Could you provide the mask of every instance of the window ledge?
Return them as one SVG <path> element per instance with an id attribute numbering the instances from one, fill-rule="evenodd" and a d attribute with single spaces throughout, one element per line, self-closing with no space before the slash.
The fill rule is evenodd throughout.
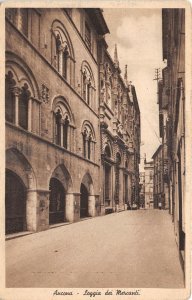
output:
<path id="1" fill-rule="evenodd" d="M 96 163 L 91 160 L 89 160 L 83 157 L 82 156 L 68 150 L 58 145 L 57 145 L 49 140 L 42 137 L 34 133 L 28 131 L 20 127 L 16 126 L 16 125 L 6 121 L 6 125 L 25 134 L 41 141 L 50 145 L 51 146 L 60 150 L 78 158 L 88 162 L 98 167 L 100 167 L 100 165 Z"/>

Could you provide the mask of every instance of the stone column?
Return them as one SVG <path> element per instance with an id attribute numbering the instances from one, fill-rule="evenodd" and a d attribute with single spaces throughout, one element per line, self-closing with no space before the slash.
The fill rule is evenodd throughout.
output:
<path id="1" fill-rule="evenodd" d="M 63 53 L 62 49 L 59 49 L 59 63 L 58 70 L 61 75 L 63 75 Z"/>
<path id="2" fill-rule="evenodd" d="M 65 217 L 66 221 L 70 222 L 74 222 L 74 195 L 72 193 L 68 193 L 67 195 L 66 193 L 66 201 L 65 199 L 66 203 L 65 212 Z"/>
<path id="3" fill-rule="evenodd" d="M 37 231 L 40 231 L 45 230 L 49 228 L 49 199 L 50 191 L 48 190 L 38 190 L 37 192 L 38 198 L 37 215 Z"/>
<path id="4" fill-rule="evenodd" d="M 13 92 L 15 96 L 15 125 L 18 126 L 19 124 L 19 101 L 20 89 L 17 87 L 16 86 L 13 90 Z"/>
<path id="5" fill-rule="evenodd" d="M 49 225 L 49 195 L 50 191 L 44 190 L 35 190 L 29 189 L 27 192 L 26 214 L 26 216 L 27 230 L 32 231 L 40 231 L 48 229 Z"/>
<path id="6" fill-rule="evenodd" d="M 94 217 L 95 215 L 95 196 L 93 195 L 89 195 L 88 200 L 88 214 L 90 217 Z"/>
<path id="7" fill-rule="evenodd" d="M 37 231 L 37 192 L 32 190 L 28 190 L 27 193 L 26 210 L 26 218 L 27 230 L 29 231 L 33 231 L 33 232 Z"/>

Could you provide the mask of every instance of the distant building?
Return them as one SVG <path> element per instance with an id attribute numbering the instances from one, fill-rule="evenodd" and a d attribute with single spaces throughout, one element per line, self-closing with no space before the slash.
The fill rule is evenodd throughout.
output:
<path id="1" fill-rule="evenodd" d="M 154 204 L 154 208 L 157 208 L 161 206 L 163 208 L 165 208 L 164 194 L 163 175 L 163 154 L 162 145 L 160 145 L 152 157 L 154 162 L 154 175 L 153 190 Z"/>
<path id="2" fill-rule="evenodd" d="M 145 172 L 140 172 L 139 190 L 139 206 L 140 208 L 144 208 L 145 206 Z"/>
<path id="3" fill-rule="evenodd" d="M 152 209 L 154 208 L 153 191 L 153 185 L 154 167 L 153 161 L 147 162 L 146 160 L 144 164 L 145 178 L 145 208 L 148 209 Z"/>
<path id="4" fill-rule="evenodd" d="M 115 45 L 114 59 L 112 59 L 107 50 L 107 46 L 105 40 L 100 38 L 98 50 L 99 52 L 99 69 L 100 91 L 100 105 L 99 109 L 101 138 L 101 161 L 102 165 L 101 172 L 101 213 L 121 210 L 125 210 L 129 201 L 129 205 L 137 203 L 139 196 L 139 175 L 140 151 L 140 112 L 135 88 L 132 84 L 128 82 L 127 76 L 127 65 L 125 68 L 124 78 L 122 78 L 118 57 L 117 48 Z"/>

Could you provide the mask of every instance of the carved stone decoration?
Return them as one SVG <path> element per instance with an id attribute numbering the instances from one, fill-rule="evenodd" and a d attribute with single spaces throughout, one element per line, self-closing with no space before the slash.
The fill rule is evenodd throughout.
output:
<path id="1" fill-rule="evenodd" d="M 42 84 L 42 89 L 41 94 L 42 100 L 44 103 L 48 103 L 49 101 L 49 90 L 45 84 Z"/>
<path id="2" fill-rule="evenodd" d="M 9 70 L 7 75 L 6 73 L 6 81 L 8 84 L 10 88 L 11 88 L 15 87 L 16 83 L 16 82 L 13 77 L 14 77 L 12 72 L 10 71 Z"/>

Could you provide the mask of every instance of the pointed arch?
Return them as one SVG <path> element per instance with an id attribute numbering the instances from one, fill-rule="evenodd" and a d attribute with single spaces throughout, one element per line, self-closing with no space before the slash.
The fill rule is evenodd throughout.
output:
<path id="1" fill-rule="evenodd" d="M 20 152 L 17 148 L 11 147 L 6 150 L 6 169 L 7 169 L 15 173 L 21 178 L 25 185 L 27 189 L 36 189 L 37 185 L 36 181 L 36 177 L 33 169 L 31 165 L 27 159 L 22 152 Z"/>
<path id="2" fill-rule="evenodd" d="M 65 44 L 65 43 L 67 44 L 69 48 L 70 54 L 75 61 L 75 54 L 73 46 L 69 35 L 64 25 L 60 20 L 56 19 L 52 22 L 52 23 L 51 27 L 53 32 L 56 31 L 60 35 L 61 41 L 61 45 Z"/>
<path id="3" fill-rule="evenodd" d="M 10 70 L 13 74 L 13 76 L 16 81 L 16 85 L 19 87 L 22 87 L 26 82 L 29 86 L 33 97 L 39 100 L 40 100 L 40 91 L 37 82 L 33 73 L 26 63 L 18 56 L 16 54 L 9 51 L 6 51 L 6 75 Z"/>
<path id="4" fill-rule="evenodd" d="M 68 81 L 71 85 L 74 85 L 75 65 L 75 55 L 73 46 L 69 35 L 63 23 L 56 19 L 56 20 L 53 21 L 51 28 L 52 36 L 51 35 L 52 47 L 51 45 L 52 51 L 52 63 L 57 70 L 64 79 Z"/>
<path id="5" fill-rule="evenodd" d="M 6 65 L 5 88 L 5 103 L 6 121 L 10 122 L 26 130 L 39 134 L 40 126 L 40 94 L 38 85 L 32 72 L 23 60 L 11 52 L 6 52 Z"/>
<path id="6" fill-rule="evenodd" d="M 61 182 L 64 188 L 65 192 L 69 193 L 72 192 L 73 186 L 72 178 L 68 170 L 64 164 L 60 164 L 56 166 L 52 172 L 50 177 L 49 180 L 50 183 L 51 178 L 55 178 Z"/>
<path id="7" fill-rule="evenodd" d="M 82 93 L 82 97 L 87 104 L 92 107 L 95 107 L 95 92 L 96 90 L 95 85 L 95 81 L 93 73 L 91 68 L 87 61 L 84 60 L 82 63 L 81 68 L 81 84 L 82 90 L 81 95 Z"/>
<path id="8" fill-rule="evenodd" d="M 85 120 L 82 125 L 81 131 L 82 137 L 82 153 L 83 157 L 88 159 L 90 160 L 94 160 L 95 158 L 95 147 L 96 139 L 95 132 L 93 126 L 89 121 Z"/>
<path id="9" fill-rule="evenodd" d="M 92 177 L 89 172 L 88 170 L 83 176 L 81 180 L 81 184 L 85 184 L 84 185 L 86 188 L 89 194 L 90 195 L 94 195 L 94 189 Z"/>
<path id="10" fill-rule="evenodd" d="M 74 116 L 68 103 L 64 97 L 62 96 L 58 96 L 53 99 L 52 103 L 53 121 L 53 141 L 58 145 L 67 149 L 72 150 L 74 149 L 74 135 L 75 125 Z"/>

